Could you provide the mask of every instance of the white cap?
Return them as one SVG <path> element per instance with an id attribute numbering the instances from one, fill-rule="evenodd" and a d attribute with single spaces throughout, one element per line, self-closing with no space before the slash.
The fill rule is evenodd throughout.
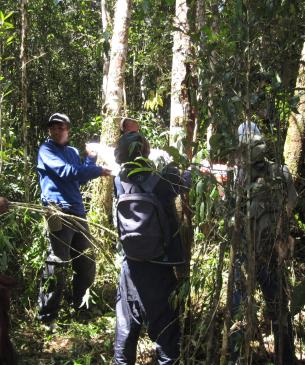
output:
<path id="1" fill-rule="evenodd" d="M 250 122 L 250 123 L 246 121 L 239 125 L 238 130 L 238 136 L 240 144 L 242 142 L 246 143 L 250 140 L 255 136 L 259 136 L 262 134 L 261 133 L 258 127 L 254 122 Z M 250 131 L 249 128 L 249 124 L 250 126 Z"/>

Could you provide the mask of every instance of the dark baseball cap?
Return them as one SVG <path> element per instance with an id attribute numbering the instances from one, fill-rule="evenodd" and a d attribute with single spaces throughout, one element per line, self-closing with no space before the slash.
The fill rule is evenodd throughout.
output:
<path id="1" fill-rule="evenodd" d="M 70 125 L 71 123 L 69 118 L 66 114 L 60 113 L 55 113 L 51 115 L 48 121 L 48 126 L 49 126 L 55 123 L 65 123 Z"/>

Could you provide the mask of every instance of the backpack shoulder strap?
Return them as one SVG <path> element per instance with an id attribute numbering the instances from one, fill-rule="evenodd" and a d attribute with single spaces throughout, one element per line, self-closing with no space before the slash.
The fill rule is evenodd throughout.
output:
<path id="1" fill-rule="evenodd" d="M 126 182 L 120 181 L 121 185 L 123 189 L 123 193 L 126 194 L 130 194 L 132 188 L 134 184 Z"/>

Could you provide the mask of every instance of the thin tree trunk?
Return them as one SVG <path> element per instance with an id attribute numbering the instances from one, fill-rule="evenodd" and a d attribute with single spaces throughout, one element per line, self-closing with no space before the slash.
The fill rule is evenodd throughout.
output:
<path id="1" fill-rule="evenodd" d="M 207 129 L 207 147 L 208 151 L 211 151 L 210 139 L 214 133 L 215 125 L 214 115 L 216 114 L 214 109 L 215 89 L 215 84 L 214 86 L 212 82 L 208 88 L 208 116 L 210 123 Z M 218 33 L 219 29 L 217 21 L 218 21 L 218 3 L 216 4 L 212 4 L 211 9 L 213 16 L 212 26 L 211 26 L 213 33 Z M 217 61 L 216 52 L 215 50 L 212 50 L 209 59 L 209 65 L 210 71 L 213 75 L 215 72 L 215 66 Z"/>
<path id="2" fill-rule="evenodd" d="M 104 50 L 103 55 L 103 70 L 102 91 L 102 106 L 105 102 L 107 92 L 108 74 L 109 70 L 110 56 L 108 52 Z M 104 34 L 105 34 L 108 28 L 108 20 L 109 16 L 106 5 L 106 0 L 101 0 L 101 10 L 102 30 Z"/>
<path id="3" fill-rule="evenodd" d="M 247 149 L 247 183 L 246 187 L 247 199 L 246 226 L 246 232 L 247 252 L 246 269 L 247 273 L 246 284 L 247 299 L 246 306 L 246 322 L 247 324 L 245 332 L 245 364 L 250 365 L 252 362 L 252 349 L 251 344 L 253 339 L 254 333 L 255 316 L 254 309 L 254 294 L 256 282 L 255 273 L 255 268 L 256 264 L 255 257 L 255 249 L 253 227 L 252 220 L 251 222 L 250 205 L 252 200 L 251 181 L 251 147 L 249 142 Z M 250 105 L 250 77 L 252 61 L 251 35 L 250 32 L 250 2 L 247 0 L 245 12 L 247 32 L 245 48 L 246 66 L 245 95 L 246 99 L 245 112 L 249 124 L 248 128 L 250 131 L 250 120 L 251 116 Z"/>
<path id="4" fill-rule="evenodd" d="M 215 343 L 217 343 L 216 339 L 217 333 L 215 335 L 215 315 L 219 306 L 221 292 L 223 280 L 222 279 L 224 259 L 226 248 L 226 242 L 221 242 L 219 248 L 218 260 L 218 264 L 216 273 L 215 278 L 215 293 L 213 294 L 213 298 L 211 302 L 211 308 L 209 317 L 211 318 L 211 322 L 207 337 L 206 353 L 207 353 L 205 365 L 209 365 L 216 364 L 217 362 L 216 357 L 217 359 L 217 351 L 215 348 Z"/>
<path id="5" fill-rule="evenodd" d="M 3 142 L 2 125 L 2 111 L 3 101 L 4 89 L 3 91 L 2 86 L 0 83 L 0 174 L 2 173 L 3 163 L 3 154 L 2 156 L 3 150 Z M 0 76 L 2 76 L 2 61 L 3 47 L 1 43 L 0 48 Z"/>
<path id="6" fill-rule="evenodd" d="M 2 156 L 3 150 L 3 142 L 2 125 L 2 114 L 3 96 L 2 92 L 1 90 L 0 97 L 0 174 L 2 173 L 3 165 L 3 154 Z"/>
<path id="7" fill-rule="evenodd" d="M 228 363 L 227 358 L 229 344 L 230 330 L 232 319 L 232 309 L 233 289 L 235 277 L 235 273 L 236 257 L 237 253 L 240 248 L 241 226 L 241 210 L 242 188 L 240 184 L 237 184 L 236 189 L 236 204 L 234 218 L 234 222 L 235 222 L 231 240 L 230 257 L 228 278 L 227 289 L 227 299 L 225 311 L 224 316 L 224 324 L 222 340 L 222 344 L 220 360 L 220 365 L 225 365 Z"/>
<path id="8" fill-rule="evenodd" d="M 289 126 L 287 132 L 286 139 L 284 147 L 284 153 L 285 161 L 292 175 L 293 180 L 297 183 L 299 182 L 299 178 L 301 174 L 301 167 L 304 163 L 305 126 L 305 94 L 303 91 L 300 95 L 299 107 L 298 108 L 298 113 L 292 113 L 289 122 Z M 305 43 L 304 43 L 300 61 L 298 76 L 296 84 L 296 92 L 299 96 L 299 90 L 305 88 Z"/>
<path id="9" fill-rule="evenodd" d="M 28 90 L 27 85 L 27 63 L 26 46 L 27 30 L 28 26 L 27 13 L 27 8 L 28 0 L 21 0 L 21 44 L 20 49 L 21 71 L 21 100 L 22 122 L 23 141 L 24 147 L 24 182 L 25 200 L 29 202 L 29 177 L 28 154 L 29 154 L 28 147 L 28 128 L 29 130 L 27 113 L 28 111 L 28 105 L 27 94 Z"/>

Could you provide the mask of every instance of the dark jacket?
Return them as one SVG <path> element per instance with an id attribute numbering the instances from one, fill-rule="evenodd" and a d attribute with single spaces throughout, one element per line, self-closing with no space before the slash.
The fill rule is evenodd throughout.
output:
<path id="1" fill-rule="evenodd" d="M 48 205 L 50 202 L 54 203 L 59 207 L 73 214 L 81 216 L 85 214 L 85 210 L 80 191 L 80 184 L 84 184 L 90 180 L 101 176 L 102 171 L 102 167 L 95 165 L 96 159 L 87 157 L 82 165 L 77 149 L 66 145 L 62 146 L 57 144 L 51 139 L 47 139 L 40 147 L 38 155 L 38 163 L 37 167 L 41 189 L 41 198 L 44 205 Z"/>
<path id="2" fill-rule="evenodd" d="M 188 187 L 190 178 L 190 172 L 188 171 L 181 176 L 178 169 L 170 165 L 168 165 L 162 170 L 160 179 L 154 189 L 153 192 L 160 201 L 167 218 L 167 224 L 169 225 L 170 237 L 170 241 L 168 244 L 166 253 L 169 262 L 184 262 L 184 254 L 182 246 L 181 239 L 179 232 L 179 224 L 175 204 L 175 198 Z M 120 181 L 125 181 L 136 185 L 146 180 L 150 174 L 149 172 L 145 172 L 134 174 L 128 178 L 128 169 L 126 170 L 122 170 L 118 176 L 114 179 L 115 191 L 115 196 L 117 197 L 124 192 Z M 131 194 L 135 191 L 131 190 Z"/>

